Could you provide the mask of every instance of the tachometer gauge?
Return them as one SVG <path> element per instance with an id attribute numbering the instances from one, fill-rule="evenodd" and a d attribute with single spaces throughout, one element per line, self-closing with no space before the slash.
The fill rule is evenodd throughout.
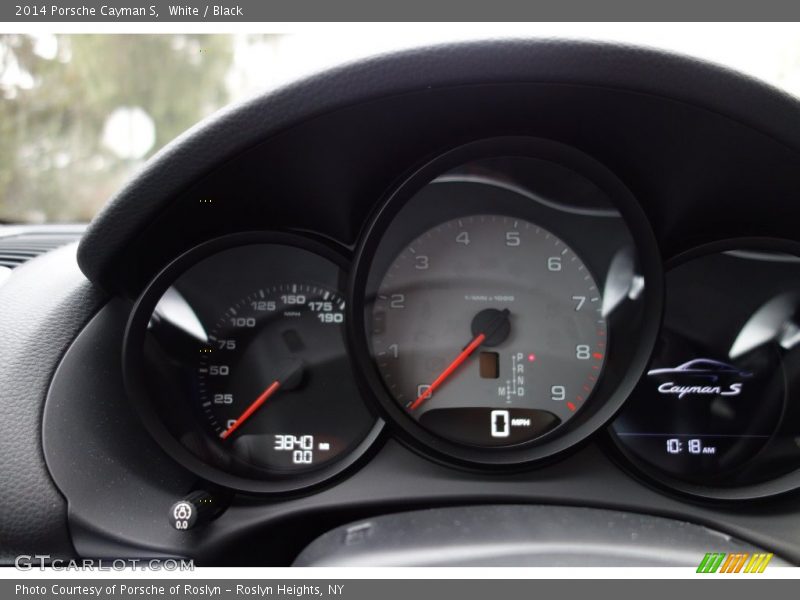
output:
<path id="1" fill-rule="evenodd" d="M 345 298 L 341 291 L 345 263 L 327 246 L 288 234 L 243 234 L 212 241 L 183 255 L 156 277 L 134 308 L 125 340 L 125 382 L 148 429 L 167 452 L 203 478 L 236 489 L 263 492 L 293 491 L 319 483 L 341 472 L 364 454 L 382 426 L 360 395 L 345 342 Z"/>
<path id="2" fill-rule="evenodd" d="M 372 351 L 382 378 L 394 400 L 427 429 L 453 441 L 480 446 L 508 446 L 532 440 L 567 422 L 582 408 L 602 374 L 608 338 L 601 293 L 593 276 L 579 256 L 556 235 L 528 221 L 504 215 L 469 215 L 445 222 L 427 231 L 402 250 L 389 267 L 378 288 L 369 323 Z"/>
<path id="3" fill-rule="evenodd" d="M 423 454 L 465 466 L 517 466 L 550 456 L 571 447 L 601 427 L 617 410 L 643 370 L 654 343 L 659 318 L 661 276 L 657 251 L 646 221 L 629 193 L 608 171 L 584 155 L 558 144 L 524 138 L 506 138 L 472 143 L 435 159 L 401 185 L 374 216 L 358 249 L 351 283 L 348 316 L 360 375 L 399 438 Z"/>

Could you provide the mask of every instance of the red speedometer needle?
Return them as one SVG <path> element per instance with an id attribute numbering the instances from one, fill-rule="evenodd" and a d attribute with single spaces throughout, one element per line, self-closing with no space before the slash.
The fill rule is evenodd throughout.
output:
<path id="1" fill-rule="evenodd" d="M 261 407 L 261 405 L 277 391 L 281 385 L 280 380 L 275 380 L 256 399 L 225 431 L 220 434 L 220 438 L 225 440 L 244 423 L 254 413 Z"/>
<path id="2" fill-rule="evenodd" d="M 486 338 L 485 334 L 481 333 L 476 336 L 433 382 L 427 390 L 422 394 L 409 406 L 409 410 L 414 410 L 432 395 L 435 390 L 443 384 L 464 361 L 483 343 Z"/>

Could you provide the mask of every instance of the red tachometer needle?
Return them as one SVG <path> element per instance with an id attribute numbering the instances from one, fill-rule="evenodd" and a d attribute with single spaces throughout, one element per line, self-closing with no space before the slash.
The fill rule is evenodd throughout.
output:
<path id="1" fill-rule="evenodd" d="M 220 438 L 225 440 L 244 423 L 253 413 L 259 409 L 262 404 L 278 390 L 281 385 L 280 380 L 276 380 L 260 395 L 256 399 L 225 431 L 220 434 Z"/>
<path id="2" fill-rule="evenodd" d="M 441 386 L 464 361 L 483 343 L 486 338 L 485 334 L 481 333 L 471 341 L 440 375 L 435 379 L 428 389 L 409 405 L 409 410 L 414 410 L 430 397 L 437 388 Z"/>

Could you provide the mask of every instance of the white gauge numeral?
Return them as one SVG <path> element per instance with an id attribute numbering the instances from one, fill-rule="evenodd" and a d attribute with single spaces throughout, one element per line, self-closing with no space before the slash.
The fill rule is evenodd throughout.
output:
<path id="1" fill-rule="evenodd" d="M 219 394 L 214 394 L 213 399 L 213 404 L 220 404 L 229 405 L 233 403 L 233 394 L 229 394 L 217 393 Z"/>
<path id="2" fill-rule="evenodd" d="M 562 264 L 560 256 L 554 256 L 548 258 L 547 263 L 547 267 L 549 271 L 557 272 L 562 270 Z"/>
<path id="3" fill-rule="evenodd" d="M 576 345 L 576 358 L 580 360 L 588 360 L 591 354 L 589 345 Z"/>
<path id="4" fill-rule="evenodd" d="M 317 317 L 320 322 L 328 324 L 331 323 L 338 324 L 343 323 L 344 319 L 343 313 L 339 312 L 324 312 L 322 313 L 318 313 Z"/>
<path id="5" fill-rule="evenodd" d="M 242 327 L 251 328 L 255 327 L 256 323 L 255 318 L 251 317 L 236 317 L 230 319 L 232 327 Z"/>
<path id="6" fill-rule="evenodd" d="M 462 244 L 466 246 L 470 244 L 470 238 L 468 232 L 464 231 L 459 233 L 456 237 L 456 242 Z"/>
<path id="7" fill-rule="evenodd" d="M 403 309 L 405 306 L 405 294 L 392 294 L 390 301 L 390 307 L 393 309 Z"/>
<path id="8" fill-rule="evenodd" d="M 399 357 L 399 348 L 398 344 L 392 344 L 388 346 L 388 349 L 392 356 L 396 359 Z"/>
<path id="9" fill-rule="evenodd" d="M 551 387 L 551 399 L 554 401 L 563 401 L 566 396 L 566 390 L 565 386 L 561 385 L 555 385 Z"/>
<path id="10" fill-rule="evenodd" d="M 251 301 L 250 304 L 252 309 L 256 311 L 264 312 L 265 311 L 270 312 L 276 310 L 276 301 Z"/>
<path id="11" fill-rule="evenodd" d="M 576 302 L 577 304 L 575 310 L 576 312 L 580 310 L 582 308 L 586 301 L 586 296 L 572 296 L 572 300 Z"/>
<path id="12" fill-rule="evenodd" d="M 219 349 L 230 350 L 236 350 L 236 340 L 232 339 L 218 339 L 216 341 Z"/>
<path id="13" fill-rule="evenodd" d="M 517 231 L 508 231 L 505 235 L 505 240 L 506 246 L 513 247 L 519 246 L 521 244 L 520 233 Z"/>
<path id="14" fill-rule="evenodd" d="M 415 258 L 415 269 L 420 270 L 425 270 L 429 269 L 429 257 L 426 255 L 416 255 Z"/>
<path id="15" fill-rule="evenodd" d="M 305 295 L 299 294 L 293 294 L 289 295 L 284 295 L 280 296 L 281 301 L 285 304 L 290 305 L 305 305 L 307 300 Z"/>
<path id="16" fill-rule="evenodd" d="M 309 311 L 316 312 L 329 312 L 333 311 L 333 302 L 316 301 L 312 301 L 308 303 Z"/>
<path id="17" fill-rule="evenodd" d="M 209 375 L 214 376 L 225 376 L 229 375 L 229 367 L 226 365 L 209 365 Z"/>

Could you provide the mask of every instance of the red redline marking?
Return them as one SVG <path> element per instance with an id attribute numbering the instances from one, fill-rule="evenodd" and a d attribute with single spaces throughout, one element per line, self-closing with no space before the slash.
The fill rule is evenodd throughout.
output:
<path id="1" fill-rule="evenodd" d="M 574 412 L 576 409 L 576 408 L 575 404 L 571 402 L 567 402 L 567 406 L 569 410 Z"/>
<path id="2" fill-rule="evenodd" d="M 221 439 L 225 440 L 245 422 L 271 395 L 275 393 L 280 386 L 280 381 L 276 380 L 253 402 L 231 426 L 220 435 Z"/>
<path id="3" fill-rule="evenodd" d="M 598 360 L 600 360 L 603 358 L 603 354 L 598 352 L 594 352 L 596 353 L 593 353 L 593 357 Z"/>
<path id="4" fill-rule="evenodd" d="M 583 386 L 584 391 L 588 392 L 590 391 L 590 387 L 586 385 Z"/>
<path id="5" fill-rule="evenodd" d="M 429 398 L 437 388 L 441 386 L 444 382 L 483 342 L 486 338 L 485 334 L 481 333 L 474 339 L 470 343 L 434 381 L 426 391 L 421 395 L 409 406 L 409 410 L 414 410 L 420 406 L 423 402 Z"/>

